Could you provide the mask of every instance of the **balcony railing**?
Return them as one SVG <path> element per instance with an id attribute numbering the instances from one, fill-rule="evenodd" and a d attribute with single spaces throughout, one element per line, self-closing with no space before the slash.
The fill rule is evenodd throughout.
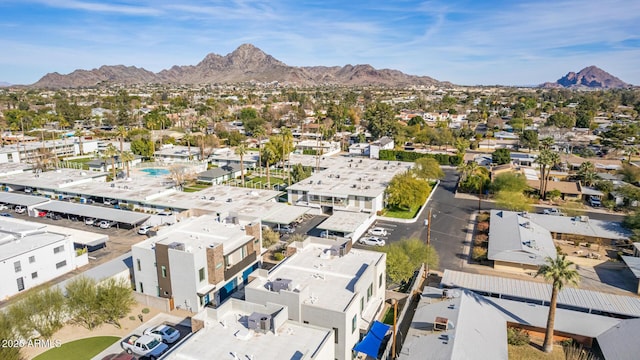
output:
<path id="1" fill-rule="evenodd" d="M 230 279 L 231 277 L 235 277 L 238 273 L 256 261 L 257 257 L 257 253 L 253 252 L 247 256 L 239 262 L 230 266 L 225 266 L 224 277 L 225 281 Z"/>

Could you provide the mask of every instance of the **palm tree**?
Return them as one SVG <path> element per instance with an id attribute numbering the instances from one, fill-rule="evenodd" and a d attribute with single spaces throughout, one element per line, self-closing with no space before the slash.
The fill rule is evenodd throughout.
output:
<path id="1" fill-rule="evenodd" d="M 83 133 L 82 130 L 79 129 L 75 131 L 74 136 L 76 136 L 78 138 L 79 144 L 79 151 L 80 155 L 84 155 L 84 152 L 82 140 Z"/>
<path id="2" fill-rule="evenodd" d="M 115 157 L 118 153 L 118 151 L 113 144 L 109 144 L 105 150 L 104 153 L 104 157 L 108 159 L 109 158 L 111 159 L 111 163 L 113 180 L 114 182 L 116 178 L 115 160 Z"/>
<path id="3" fill-rule="evenodd" d="M 540 140 L 540 145 L 541 149 L 545 150 L 549 150 L 554 143 L 554 139 L 551 137 L 547 137 Z"/>
<path id="4" fill-rule="evenodd" d="M 595 167 L 591 162 L 587 161 L 582 163 L 579 168 L 577 173 L 578 177 L 582 180 L 585 185 L 590 186 L 594 184 L 598 177 Z"/>
<path id="5" fill-rule="evenodd" d="M 276 153 L 273 148 L 270 144 L 266 144 L 268 145 L 263 149 L 262 158 L 265 162 L 266 169 L 267 185 L 270 189 L 270 165 L 276 158 Z"/>
<path id="6" fill-rule="evenodd" d="M 244 175 L 244 156 L 247 152 L 247 149 L 244 143 L 244 142 L 238 145 L 235 150 L 235 154 L 239 155 L 240 157 L 241 182 L 243 187 L 245 186 Z"/>
<path id="7" fill-rule="evenodd" d="M 123 149 L 123 144 L 124 140 L 127 135 L 127 129 L 123 126 L 118 126 L 116 130 L 116 134 L 119 140 L 120 148 L 120 150 L 121 154 L 124 150 Z"/>
<path id="8" fill-rule="evenodd" d="M 540 153 L 535 162 L 539 164 L 540 174 L 540 196 L 542 199 L 546 199 L 546 191 L 550 172 L 552 168 L 560 162 L 560 157 L 558 153 L 552 151 L 547 149 L 543 149 Z"/>
<path id="9" fill-rule="evenodd" d="M 188 159 L 191 160 L 192 160 L 191 148 L 191 144 L 194 142 L 194 138 L 192 134 L 191 133 L 187 133 L 183 136 L 182 141 L 187 143 L 188 151 Z"/>
<path id="10" fill-rule="evenodd" d="M 281 127 L 282 141 L 282 167 L 284 171 L 285 165 L 285 160 L 289 160 L 290 154 L 292 150 L 292 145 L 293 137 L 290 129 L 286 127 Z M 288 185 L 291 185 L 290 165 L 289 163 L 288 174 L 289 172 L 288 179 Z"/>
<path id="11" fill-rule="evenodd" d="M 262 126 L 258 126 L 254 131 L 253 134 L 258 140 L 259 153 L 259 157 L 258 166 L 260 167 L 259 172 L 259 176 L 261 177 L 262 176 L 262 172 L 261 168 L 262 164 L 262 138 L 265 134 L 265 130 Z"/>
<path id="12" fill-rule="evenodd" d="M 552 281 L 552 290 L 548 316 L 543 348 L 545 352 L 550 353 L 553 348 L 553 338 L 555 315 L 556 310 L 558 293 L 566 283 L 577 284 L 580 276 L 576 270 L 571 268 L 574 263 L 566 259 L 566 255 L 557 255 L 555 259 L 548 257 L 546 259 L 546 264 L 542 265 L 537 272 L 536 276 L 541 275 L 548 281 Z"/>
<path id="13" fill-rule="evenodd" d="M 130 162 L 134 160 L 135 159 L 135 155 L 130 151 L 125 151 L 120 154 L 120 160 L 125 163 L 126 167 L 126 171 L 127 177 L 128 179 L 130 176 Z"/>
<path id="14" fill-rule="evenodd" d="M 460 164 L 458 167 L 458 171 L 460 171 L 462 176 L 461 177 L 461 181 L 463 181 L 469 176 L 477 172 L 477 171 L 479 167 L 478 163 L 475 161 L 468 161 L 470 162 Z"/>

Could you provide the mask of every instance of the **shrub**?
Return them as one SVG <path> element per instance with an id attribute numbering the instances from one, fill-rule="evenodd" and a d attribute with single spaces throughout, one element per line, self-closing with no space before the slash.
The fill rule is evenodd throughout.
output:
<path id="1" fill-rule="evenodd" d="M 148 314 L 150 311 L 150 309 L 145 307 L 146 308 L 144 308 L 140 311 L 144 314 Z"/>
<path id="2" fill-rule="evenodd" d="M 529 333 L 525 330 L 519 328 L 515 328 L 509 327 L 507 330 L 507 334 L 508 344 L 516 346 L 521 346 L 529 344 L 530 340 Z"/>
<path id="3" fill-rule="evenodd" d="M 580 346 L 571 345 L 563 347 L 564 352 L 566 360 L 596 360 L 597 358 L 595 355 Z"/>
<path id="4" fill-rule="evenodd" d="M 490 214 L 485 212 L 483 212 L 477 216 L 477 221 L 480 222 L 488 222 L 490 218 Z"/>
<path id="5" fill-rule="evenodd" d="M 281 253 L 281 252 L 277 252 L 273 254 L 273 259 L 277 261 L 281 261 L 282 260 L 285 258 L 284 254 Z"/>
<path id="6" fill-rule="evenodd" d="M 483 221 L 485 222 L 479 222 L 476 227 L 478 233 L 479 232 L 485 233 L 488 231 L 489 227 L 489 222 Z"/>
<path id="7" fill-rule="evenodd" d="M 133 316 L 129 316 L 129 320 L 133 320 L 132 321 L 136 320 L 135 316 L 131 315 Z"/>
<path id="8" fill-rule="evenodd" d="M 482 247 L 477 247 L 477 246 L 473 248 L 472 256 L 473 260 L 480 262 L 487 260 L 487 249 Z"/>
<path id="9" fill-rule="evenodd" d="M 474 245 L 477 246 L 484 246 L 485 244 L 488 240 L 488 236 L 485 234 L 479 234 L 475 236 L 474 241 Z"/>

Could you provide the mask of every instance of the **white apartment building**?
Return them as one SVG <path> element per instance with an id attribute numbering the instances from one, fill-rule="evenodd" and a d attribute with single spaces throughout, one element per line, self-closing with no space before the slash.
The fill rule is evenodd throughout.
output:
<path id="1" fill-rule="evenodd" d="M 72 137 L 61 140 L 53 140 L 22 142 L 6 145 L 0 149 L 0 164 L 5 163 L 33 163 L 44 156 L 46 153 L 50 153 L 59 158 L 80 155 L 80 144 L 82 144 L 83 154 L 89 154 L 97 151 L 97 140 L 81 140 L 76 137 Z"/>
<path id="2" fill-rule="evenodd" d="M 276 304 L 261 305 L 232 298 L 217 308 L 209 307 L 192 318 L 192 329 L 195 333 L 176 349 L 164 358 L 167 360 L 206 359 L 278 360 L 285 359 L 334 360 L 334 333 L 332 329 L 320 327 L 289 320 L 288 307 Z"/>
<path id="3" fill-rule="evenodd" d="M 338 157 L 334 156 L 321 159 L 326 170 L 316 172 L 310 177 L 288 187 L 288 202 L 295 205 L 319 208 L 326 213 L 330 213 L 334 210 L 374 213 L 384 208 L 384 193 L 389 182 L 396 174 L 406 171 L 412 167 L 414 163 L 391 161 L 383 161 L 352 157 Z"/>
<path id="4" fill-rule="evenodd" d="M 385 136 L 374 142 L 370 144 L 369 150 L 369 154 L 370 158 L 375 159 L 379 159 L 380 150 L 394 150 L 394 139 Z"/>
<path id="5" fill-rule="evenodd" d="M 186 219 L 166 229 L 161 230 L 157 235 L 132 246 L 132 257 L 136 291 L 147 295 L 169 299 L 170 308 L 177 308 L 198 312 L 208 305 L 217 306 L 227 299 L 233 292 L 247 283 L 249 274 L 257 268 L 261 259 L 261 222 L 257 219 L 246 220 L 236 217 L 228 219 L 219 219 L 212 215 L 204 215 L 199 217 Z"/>
<path id="6" fill-rule="evenodd" d="M 279 304 L 287 306 L 289 319 L 300 323 L 333 329 L 335 338 L 335 359 L 345 360 L 352 358 L 352 349 L 367 331 L 383 307 L 385 296 L 386 254 L 381 252 L 353 249 L 348 242 L 343 246 L 317 238 L 308 238 L 304 242 L 291 244 L 288 249 L 292 255 L 270 272 L 258 270 L 251 276 L 256 278 L 244 288 L 246 301 L 265 305 L 270 304 Z"/>
<path id="7" fill-rule="evenodd" d="M 54 230 L 46 225 L 8 218 L 0 218 L 0 272 L 3 276 L 4 281 L 0 282 L 0 299 L 5 300 L 18 293 L 53 279 L 88 263 L 87 253 L 77 256 L 74 247 L 73 235 L 64 233 L 58 228 Z"/>

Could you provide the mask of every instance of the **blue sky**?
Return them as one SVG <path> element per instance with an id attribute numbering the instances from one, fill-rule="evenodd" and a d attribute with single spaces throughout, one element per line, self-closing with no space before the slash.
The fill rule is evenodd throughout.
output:
<path id="1" fill-rule="evenodd" d="M 464 85 L 527 85 L 556 80 L 568 72 L 595 65 L 629 83 L 640 85 L 640 0 L 548 0 L 505 1 L 449 0 L 423 1 L 401 0 L 392 1 L 370 0 L 333 1 L 227 0 L 129 0 L 109 1 L 87 0 L 0 0 L 0 80 L 16 84 L 31 84 L 49 72 L 68 73 L 76 69 L 90 69 L 105 65 L 132 65 L 156 72 L 174 65 L 195 65 L 209 53 L 227 54 L 243 43 L 251 43 L 289 65 L 302 66 L 360 64 L 368 63 L 377 68 L 390 68 Z"/>

